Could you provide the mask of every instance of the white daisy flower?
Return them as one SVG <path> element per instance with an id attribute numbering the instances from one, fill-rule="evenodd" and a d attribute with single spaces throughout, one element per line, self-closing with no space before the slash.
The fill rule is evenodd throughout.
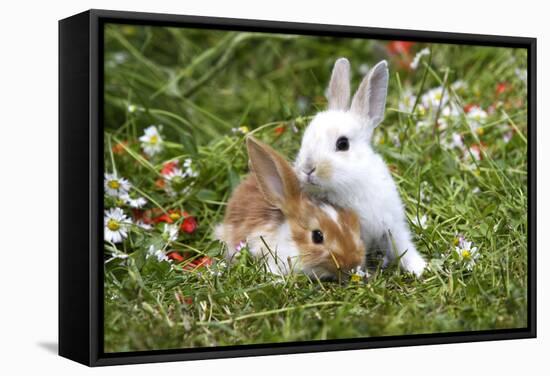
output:
<path id="1" fill-rule="evenodd" d="M 426 202 L 430 202 L 431 200 L 431 198 L 428 191 L 429 191 L 429 183 L 426 181 L 422 181 L 420 187 L 419 197 L 421 201 Z"/>
<path id="2" fill-rule="evenodd" d="M 445 147 L 448 149 L 452 149 L 457 148 L 461 150 L 465 149 L 464 148 L 464 144 L 462 136 L 458 133 L 455 132 L 451 134 L 451 141 L 449 142 L 445 142 Z"/>
<path id="3" fill-rule="evenodd" d="M 516 68 L 515 71 L 516 76 L 525 84 L 527 83 L 528 74 L 526 69 L 522 69 Z"/>
<path id="4" fill-rule="evenodd" d="M 176 167 L 171 171 L 165 175 L 166 186 L 165 188 L 168 193 L 173 196 L 177 193 L 186 193 L 189 187 L 187 185 L 185 179 L 187 178 L 187 174 L 181 169 Z"/>
<path id="5" fill-rule="evenodd" d="M 186 194 L 190 188 L 190 184 L 186 180 L 189 178 L 195 178 L 198 176 L 198 172 L 192 168 L 192 159 L 185 159 L 183 163 L 182 168 L 174 167 L 171 171 L 164 175 L 165 180 L 167 184 L 165 189 L 169 194 L 173 196 L 178 193 L 182 194 Z"/>
<path id="6" fill-rule="evenodd" d="M 472 156 L 474 160 L 479 161 L 481 160 L 481 152 L 480 148 L 474 145 L 464 149 L 463 156 L 464 160 L 469 160 Z"/>
<path id="7" fill-rule="evenodd" d="M 472 247 L 472 242 L 467 241 L 463 241 L 460 246 L 455 247 L 455 252 L 459 258 L 464 264 L 468 270 L 472 270 L 480 255 L 477 247 Z"/>
<path id="8" fill-rule="evenodd" d="M 391 140 L 394 146 L 397 148 L 401 147 L 401 141 L 398 134 L 395 134 L 391 135 Z"/>
<path id="9" fill-rule="evenodd" d="M 141 145 L 145 154 L 151 157 L 157 154 L 162 151 L 163 147 L 163 141 L 158 130 L 156 126 L 152 125 L 144 130 L 144 135 L 139 138 L 142 144 Z"/>
<path id="10" fill-rule="evenodd" d="M 117 52 L 113 54 L 113 58 L 114 62 L 118 64 L 122 64 L 126 62 L 128 58 L 128 54 L 125 52 Z"/>
<path id="11" fill-rule="evenodd" d="M 462 247 L 463 243 L 464 243 L 465 239 L 463 235 L 457 232 L 456 231 L 453 239 L 453 243 L 455 247 Z"/>
<path id="12" fill-rule="evenodd" d="M 416 123 L 417 127 L 421 128 L 426 127 L 432 124 L 432 123 L 428 122 L 430 121 L 425 120 L 421 120 Z M 379 131 L 378 134 L 380 133 Z"/>
<path id="13" fill-rule="evenodd" d="M 422 95 L 421 100 L 424 107 L 428 109 L 432 109 L 436 110 L 440 105 L 445 106 L 448 101 L 448 91 L 441 86 L 432 89 Z"/>
<path id="14" fill-rule="evenodd" d="M 358 68 L 359 73 L 363 76 L 367 74 L 369 72 L 369 68 L 370 69 L 368 64 L 362 63 L 364 64 L 360 64 Z"/>
<path id="15" fill-rule="evenodd" d="M 450 103 L 450 104 L 442 108 L 441 113 L 442 116 L 450 118 L 457 117 L 460 115 L 460 111 L 458 109 L 454 104 Z"/>
<path id="16" fill-rule="evenodd" d="M 121 208 L 115 207 L 117 208 L 112 208 L 108 211 L 105 211 L 104 222 L 104 240 L 110 242 L 115 243 L 119 243 L 127 237 L 127 225 L 129 221 L 128 217 L 126 216 Z"/>
<path id="17" fill-rule="evenodd" d="M 471 107 L 467 114 L 468 118 L 475 121 L 479 123 L 484 121 L 485 120 L 487 116 L 487 112 L 483 110 L 480 106 L 475 106 Z"/>
<path id="18" fill-rule="evenodd" d="M 447 117 L 441 116 L 440 116 L 437 121 L 437 128 L 440 130 L 445 130 L 447 129 L 449 124 L 448 119 Z"/>
<path id="19" fill-rule="evenodd" d="M 407 112 L 409 113 L 412 111 L 414 104 L 416 101 L 416 97 L 409 88 L 408 90 L 404 90 L 401 99 L 398 104 L 398 109 L 403 112 Z"/>
<path id="20" fill-rule="evenodd" d="M 146 258 L 152 257 L 151 256 L 156 258 L 159 262 L 164 261 L 169 261 L 168 257 L 166 255 L 163 251 L 159 249 L 155 249 L 155 248 L 152 244 L 148 249 Z"/>
<path id="21" fill-rule="evenodd" d="M 241 134 L 244 135 L 248 133 L 249 132 L 249 128 L 246 126 L 241 126 L 239 127 L 233 128 L 231 129 L 233 133 L 237 134 Z"/>
<path id="22" fill-rule="evenodd" d="M 452 140 L 451 144 L 452 146 L 460 149 L 464 148 L 464 145 L 462 137 L 459 133 L 453 133 L 452 136 Z"/>
<path id="23" fill-rule="evenodd" d="M 462 80 L 457 80 L 459 81 L 456 81 L 450 85 L 451 88 L 456 91 L 463 89 L 465 89 L 467 86 L 466 82 Z"/>
<path id="24" fill-rule="evenodd" d="M 418 216 L 414 216 L 412 220 L 413 224 L 415 224 L 415 226 L 419 227 L 422 229 L 426 229 L 427 227 L 427 217 L 424 213 L 419 219 Z"/>
<path id="25" fill-rule="evenodd" d="M 368 277 L 367 273 L 359 266 L 355 268 L 350 270 L 350 280 L 353 282 L 359 282 Z"/>
<path id="26" fill-rule="evenodd" d="M 217 268 L 208 268 L 208 272 L 213 276 L 221 276 L 223 274 L 222 270 L 221 270 Z"/>
<path id="27" fill-rule="evenodd" d="M 172 243 L 173 242 L 178 238 L 179 230 L 179 229 L 177 224 L 170 224 L 166 223 L 165 222 L 162 236 L 164 240 L 168 243 Z"/>
<path id="28" fill-rule="evenodd" d="M 188 158 L 184 160 L 183 165 L 184 170 L 185 168 L 185 173 L 187 177 L 193 177 L 193 178 L 198 176 L 198 172 L 193 169 L 191 165 L 192 165 L 192 160 L 189 158 Z"/>
<path id="29" fill-rule="evenodd" d="M 131 207 L 134 208 L 141 208 L 147 203 L 146 199 L 140 196 L 135 196 L 130 193 L 126 193 L 122 195 L 119 197 Z"/>
<path id="30" fill-rule="evenodd" d="M 421 59 L 424 56 L 426 56 L 430 54 L 430 52 L 429 48 L 424 48 L 417 53 L 410 64 L 410 68 L 414 70 L 416 70 L 417 69 Z"/>
<path id="31" fill-rule="evenodd" d="M 146 223 L 142 220 L 136 220 L 134 224 L 140 228 L 144 229 L 145 230 L 150 230 L 152 229 L 152 225 Z"/>
<path id="32" fill-rule="evenodd" d="M 419 111 L 425 112 L 419 114 L 422 115 L 428 111 L 431 111 L 433 116 L 435 114 L 438 108 L 441 108 L 440 117 L 447 118 L 447 119 L 456 118 L 461 115 L 462 112 L 456 104 L 451 101 L 450 91 L 457 90 L 467 86 L 463 81 L 457 81 L 452 83 L 448 89 L 441 86 L 430 89 L 421 96 L 420 100 Z"/>
<path id="33" fill-rule="evenodd" d="M 476 133 L 481 136 L 484 132 L 482 126 L 485 122 L 488 115 L 486 111 L 484 111 L 481 107 L 477 106 L 473 106 L 468 112 L 466 116 L 469 121 L 471 131 Z"/>
<path id="34" fill-rule="evenodd" d="M 484 130 L 482 126 L 477 122 L 473 121 L 472 120 L 469 124 L 471 131 L 471 132 L 475 133 L 479 136 L 483 135 L 484 134 Z"/>
<path id="35" fill-rule="evenodd" d="M 128 193 L 128 192 L 131 187 L 129 181 L 123 178 L 119 178 L 116 174 L 112 174 L 104 173 L 104 184 L 105 192 L 110 196 L 119 198 L 124 195 Z"/>

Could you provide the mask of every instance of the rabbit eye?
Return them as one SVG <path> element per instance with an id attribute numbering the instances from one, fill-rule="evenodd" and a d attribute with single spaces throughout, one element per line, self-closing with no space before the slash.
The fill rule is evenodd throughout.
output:
<path id="1" fill-rule="evenodd" d="M 312 240 L 315 244 L 319 244 L 323 243 L 324 239 L 324 235 L 323 235 L 322 231 L 318 230 L 313 230 L 312 233 Z"/>
<path id="2" fill-rule="evenodd" d="M 349 148 L 349 140 L 347 137 L 343 136 L 341 137 L 339 137 L 336 142 L 336 150 L 339 151 L 347 151 Z"/>

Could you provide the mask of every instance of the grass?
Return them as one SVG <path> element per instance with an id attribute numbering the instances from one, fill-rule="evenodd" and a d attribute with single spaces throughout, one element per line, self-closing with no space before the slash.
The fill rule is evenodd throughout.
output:
<path id="1" fill-rule="evenodd" d="M 526 67 L 526 51 L 490 47 L 414 44 L 408 52 L 395 52 L 395 43 L 363 39 L 347 40 L 334 38 L 108 25 L 105 34 L 105 170 L 131 180 L 133 194 L 147 198 L 145 213 L 161 214 L 184 210 L 199 222 L 195 231 L 183 232 L 168 246 L 161 223 L 148 230 L 127 223 L 128 237 L 121 243 L 105 242 L 104 292 L 105 300 L 105 352 L 112 352 L 446 332 L 525 327 L 527 323 L 527 117 L 526 88 L 521 76 Z M 366 63 L 370 65 L 383 58 L 389 59 L 391 76 L 385 122 L 375 131 L 375 148 L 384 156 L 401 191 L 417 246 L 429 262 L 429 269 L 420 280 L 394 267 L 374 271 L 369 281 L 345 284 L 325 283 L 301 275 L 277 276 L 267 273 L 264 264 L 244 251 L 231 265 L 223 265 L 223 246 L 212 238 L 213 227 L 221 221 L 229 194 L 248 170 L 243 133 L 232 129 L 242 126 L 292 159 L 299 147 L 301 136 L 310 118 L 327 104 L 323 96 L 334 60 L 341 55 L 349 58 L 353 68 L 353 87 L 357 87 Z M 162 186 L 162 169 L 167 161 L 190 159 L 199 176 L 184 179 L 185 192 L 171 197 Z M 138 139 L 151 124 L 161 126 L 162 152 L 152 157 L 144 156 Z M 480 256 L 471 270 L 454 252 L 458 233 L 478 247 Z M 186 257 L 183 263 L 161 261 L 147 254 L 151 246 L 166 253 L 175 249 Z M 105 208 L 121 207 L 129 218 L 138 214 L 119 199 L 105 195 Z M 408 68 L 408 63 L 421 48 L 430 48 L 415 71 Z M 444 96 L 433 95 L 433 105 L 424 105 L 433 88 L 443 88 Z M 485 110 L 487 116 L 476 120 L 472 104 Z M 211 266 L 194 267 L 205 256 L 214 261 Z M 465 146 L 450 144 L 456 134 Z M 445 112 L 451 104 L 454 112 Z"/>

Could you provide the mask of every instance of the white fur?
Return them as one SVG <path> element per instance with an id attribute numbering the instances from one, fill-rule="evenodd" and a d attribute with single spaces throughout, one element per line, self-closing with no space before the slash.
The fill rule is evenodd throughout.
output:
<path id="1" fill-rule="evenodd" d="M 278 226 L 275 230 L 267 228 L 264 230 L 254 230 L 246 239 L 251 254 L 258 258 L 262 258 L 266 260 L 267 265 L 271 273 L 278 274 L 288 274 L 292 272 L 298 272 L 302 270 L 299 264 L 299 250 L 292 238 L 288 222 L 284 222 L 281 226 Z M 261 236 L 269 247 L 269 250 L 262 241 Z"/>
<path id="2" fill-rule="evenodd" d="M 334 207 L 323 203 L 323 204 L 320 205 L 321 210 L 323 210 L 336 224 L 340 225 L 339 217 L 338 213 Z"/>
<path id="3" fill-rule="evenodd" d="M 317 114 L 305 131 L 301 147 L 295 165 L 300 180 L 306 190 L 330 203 L 355 210 L 360 217 L 362 238 L 368 249 L 380 248 L 385 254 L 385 265 L 401 255 L 400 263 L 403 268 L 419 276 L 424 271 L 426 263 L 413 244 L 405 215 L 404 208 L 395 183 L 385 162 L 371 147 L 371 141 L 373 130 L 383 118 L 383 114 L 387 84 L 387 65 L 383 62 L 374 67 L 362 83 L 352 102 L 352 110 L 330 110 Z M 341 135 L 349 138 L 350 147 L 348 151 L 336 151 L 336 141 Z M 315 172 L 308 177 L 306 172 L 315 167 Z M 334 87 L 346 87 L 342 83 Z"/>
<path id="4" fill-rule="evenodd" d="M 251 230 L 250 234 L 243 240 L 247 245 L 250 252 L 254 257 L 265 260 L 270 272 L 276 274 L 287 274 L 300 271 L 301 267 L 299 264 L 299 251 L 291 236 L 289 224 L 286 222 L 276 228 L 272 225 L 269 225 Z M 215 238 L 224 242 L 228 245 L 228 250 L 226 256 L 231 261 L 237 252 L 235 248 L 231 246 L 229 241 L 232 237 L 232 225 L 218 225 L 215 229 L 214 234 Z M 269 250 L 262 240 L 262 238 L 269 247 Z"/>

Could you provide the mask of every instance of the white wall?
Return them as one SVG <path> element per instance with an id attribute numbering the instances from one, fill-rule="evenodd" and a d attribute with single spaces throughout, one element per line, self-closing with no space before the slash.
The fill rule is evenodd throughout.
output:
<path id="1" fill-rule="evenodd" d="M 540 194 L 548 189 L 549 147 L 543 148 L 550 138 L 549 129 L 544 127 L 548 112 L 541 106 L 548 103 L 548 48 L 550 29 L 543 1 L 496 1 L 464 0 L 451 2 L 410 0 L 364 1 L 339 0 L 322 4 L 319 0 L 308 3 L 295 0 L 260 1 L 228 0 L 155 1 L 133 0 L 46 2 L 2 1 L 0 77 L 0 159 L 1 163 L 0 234 L 0 369 L 3 375 L 22 374 L 28 371 L 73 375 L 96 373 L 130 375 L 176 373 L 183 375 L 237 374 L 241 375 L 300 374 L 394 374 L 398 373 L 433 375 L 491 374 L 495 375 L 540 374 L 549 368 L 549 352 L 548 298 L 549 278 L 543 267 L 549 263 L 544 236 L 550 225 L 548 217 L 539 215 L 539 311 L 539 339 L 485 343 L 354 351 L 331 353 L 117 367 L 91 370 L 52 354 L 57 339 L 57 20 L 89 8 L 100 8 L 185 14 L 430 30 L 538 37 L 538 100 L 539 178 L 538 213 L 549 209 L 547 196 Z"/>

